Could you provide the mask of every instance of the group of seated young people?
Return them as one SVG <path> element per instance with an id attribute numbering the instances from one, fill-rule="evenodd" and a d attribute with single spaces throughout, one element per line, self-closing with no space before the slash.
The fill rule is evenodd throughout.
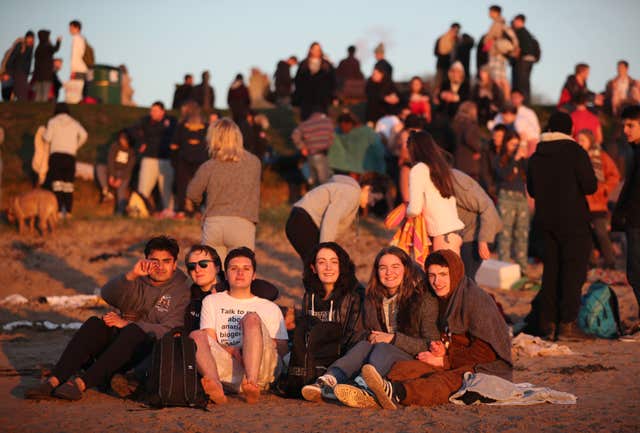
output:
<path id="1" fill-rule="evenodd" d="M 225 256 L 223 273 L 220 256 L 208 245 L 193 245 L 184 258 L 189 279 L 178 267 L 179 246 L 175 240 L 165 236 L 151 238 L 144 248 L 144 259 L 138 260 L 130 271 L 109 281 L 101 290 L 102 298 L 119 311 L 88 319 L 70 340 L 49 376 L 44 381 L 25 392 L 25 398 L 38 400 L 56 398 L 74 401 L 81 400 L 86 389 L 106 385 L 117 374 L 144 363 L 155 341 L 177 327 L 183 326 L 197 344 L 196 360 L 204 390 L 214 404 L 225 404 L 229 393 L 240 393 L 249 404 L 258 401 L 262 392 L 272 388 L 287 375 L 288 328 L 303 326 L 304 318 L 312 318 L 317 323 L 334 323 L 338 331 L 339 351 L 321 375 L 300 390 L 306 400 L 336 399 L 348 406 L 395 409 L 399 404 L 429 406 L 448 402 L 449 395 L 460 388 L 465 372 L 483 372 L 511 379 L 512 366 L 508 328 L 493 299 L 466 276 L 462 259 L 451 250 L 437 250 L 428 255 L 423 268 L 398 247 L 384 247 L 376 256 L 370 280 L 364 290 L 355 276 L 355 266 L 347 252 L 335 242 L 319 243 L 307 257 L 303 274 L 304 294 L 301 313 L 293 326 L 287 326 L 281 309 L 273 302 L 278 296 L 278 289 L 268 282 L 256 278 L 256 261 L 254 252 L 245 247 L 233 249 Z"/>

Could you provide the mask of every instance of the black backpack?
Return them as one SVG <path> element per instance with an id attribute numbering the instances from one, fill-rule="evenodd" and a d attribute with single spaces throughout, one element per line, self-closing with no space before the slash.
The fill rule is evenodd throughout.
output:
<path id="1" fill-rule="evenodd" d="M 172 406 L 182 406 L 206 409 L 208 398 L 203 389 L 197 372 L 196 359 L 196 346 L 194 341 L 180 329 L 174 329 L 166 334 L 155 343 L 152 354 L 151 367 L 146 386 L 148 404 L 158 408 Z"/>

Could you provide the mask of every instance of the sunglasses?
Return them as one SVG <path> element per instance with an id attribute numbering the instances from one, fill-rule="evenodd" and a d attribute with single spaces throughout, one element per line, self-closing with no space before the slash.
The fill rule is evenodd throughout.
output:
<path id="1" fill-rule="evenodd" d="M 196 265 L 203 269 L 207 268 L 209 264 L 209 263 L 213 263 L 213 260 L 201 260 L 197 262 L 190 262 L 186 263 L 186 267 L 188 271 L 192 271 L 196 269 Z"/>

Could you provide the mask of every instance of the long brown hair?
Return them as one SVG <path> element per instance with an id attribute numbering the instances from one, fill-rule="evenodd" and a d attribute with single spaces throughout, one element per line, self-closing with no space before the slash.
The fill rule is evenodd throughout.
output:
<path id="1" fill-rule="evenodd" d="M 443 198 L 448 198 L 454 196 L 453 178 L 451 173 L 451 169 L 447 163 L 445 158 L 441 150 L 431 135 L 425 131 L 412 131 L 409 135 L 407 145 L 414 165 L 420 162 L 424 163 L 429 167 L 431 180 L 440 193 Z"/>
<path id="2" fill-rule="evenodd" d="M 510 152 L 507 147 L 508 142 L 514 139 L 521 139 L 518 133 L 511 130 L 507 130 L 504 136 L 502 146 L 500 152 L 500 156 L 499 163 L 501 167 L 505 167 L 509 162 L 515 158 L 515 154 L 518 152 L 518 148 L 517 148 Z M 523 181 L 526 180 L 526 172 L 523 170 L 518 170 L 517 174 L 512 172 L 505 179 L 509 181 L 514 181 L 515 177 L 519 175 Z"/>
<path id="3" fill-rule="evenodd" d="M 379 278 L 378 271 L 379 263 L 382 257 L 386 255 L 393 255 L 398 257 L 404 267 L 404 273 L 403 278 L 397 293 L 400 307 L 406 305 L 416 295 L 421 295 L 424 289 L 419 280 L 421 280 L 418 269 L 408 254 L 403 250 L 395 246 L 389 246 L 380 250 L 376 256 L 373 265 L 371 276 L 366 288 L 366 296 L 372 299 L 378 308 L 380 307 L 386 294 L 386 289 Z"/>

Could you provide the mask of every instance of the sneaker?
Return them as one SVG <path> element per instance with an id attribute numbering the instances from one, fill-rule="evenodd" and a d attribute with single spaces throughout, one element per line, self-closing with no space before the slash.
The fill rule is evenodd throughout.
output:
<path id="1" fill-rule="evenodd" d="M 54 390 L 53 395 L 58 398 L 70 401 L 78 401 L 82 399 L 83 393 L 78 387 L 75 381 L 68 381 L 58 387 Z"/>
<path id="2" fill-rule="evenodd" d="M 374 366 L 369 364 L 367 364 L 362 367 L 361 373 L 368 387 L 374 394 L 379 404 L 385 409 L 396 410 L 397 408 L 396 403 L 399 403 L 398 399 L 394 394 L 392 385 L 390 381 L 383 379 Z"/>
<path id="3" fill-rule="evenodd" d="M 320 401 L 325 396 L 328 398 L 335 398 L 332 391 L 337 384 L 337 380 L 332 374 L 326 374 L 319 377 L 314 384 L 304 386 L 301 391 L 303 398 L 308 401 L 315 402 Z"/>
<path id="4" fill-rule="evenodd" d="M 380 408 L 373 395 L 370 391 L 356 386 L 343 384 L 339 384 L 334 387 L 333 391 L 338 400 L 346 406 L 357 408 Z"/>
<path id="5" fill-rule="evenodd" d="M 53 393 L 55 389 L 48 380 L 32 388 L 27 389 L 24 394 L 25 399 L 40 400 L 44 400 L 53 399 Z"/>

